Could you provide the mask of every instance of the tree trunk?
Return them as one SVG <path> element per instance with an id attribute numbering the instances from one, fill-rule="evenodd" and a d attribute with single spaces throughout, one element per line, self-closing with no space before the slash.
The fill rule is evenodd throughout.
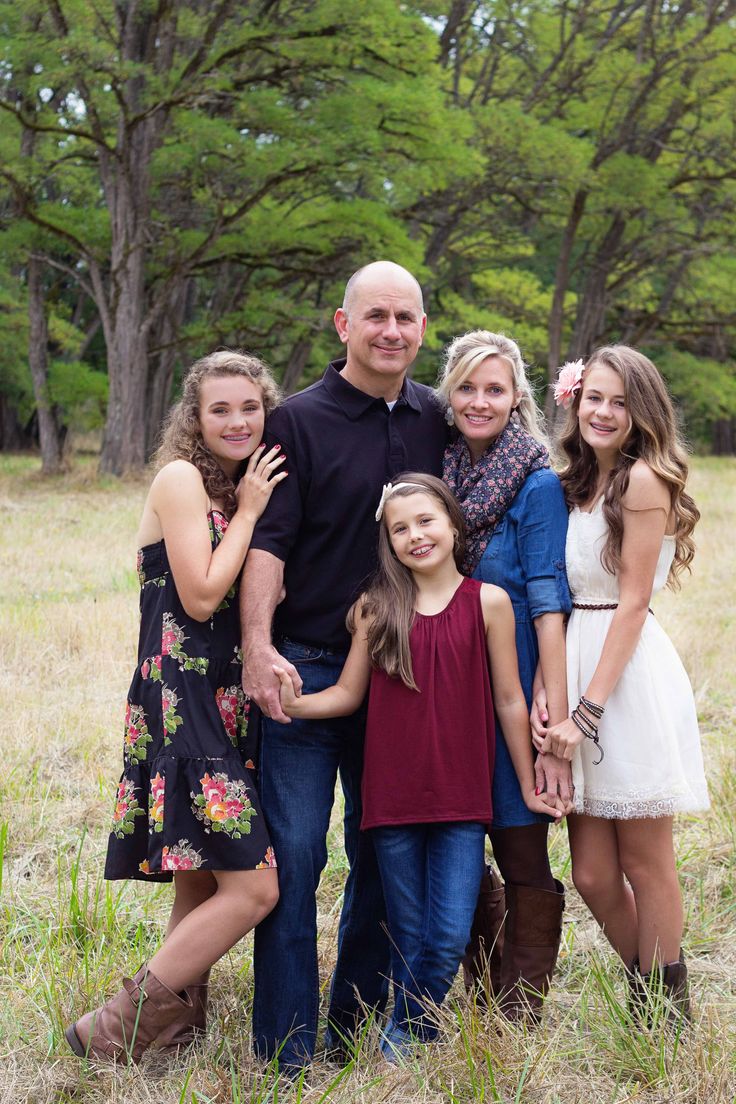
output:
<path id="1" fill-rule="evenodd" d="M 580 189 L 575 195 L 560 246 L 555 275 L 555 282 L 548 329 L 549 346 L 548 357 L 548 381 L 550 385 L 554 382 L 554 375 L 562 360 L 562 336 L 564 317 L 564 304 L 569 284 L 571 256 L 579 226 L 583 216 L 587 199 L 587 191 Z M 547 390 L 545 405 L 545 414 L 551 426 L 555 421 L 555 409 L 551 385 Z"/>
<path id="2" fill-rule="evenodd" d="M 607 288 L 611 258 L 616 257 L 625 229 L 625 220 L 623 214 L 617 213 L 613 217 L 588 271 L 584 285 L 579 296 L 575 327 L 571 343 L 571 356 L 585 358 L 590 355 L 594 348 L 606 340 L 606 312 L 608 301 Z"/>
<path id="3" fill-rule="evenodd" d="M 29 342 L 29 361 L 38 421 L 39 440 L 42 460 L 42 470 L 44 474 L 55 474 L 61 470 L 61 446 L 57 422 L 50 400 L 48 386 L 48 328 L 45 310 L 43 283 L 43 266 L 39 258 L 31 255 L 28 262 L 27 282 L 28 286 Z"/>
<path id="4" fill-rule="evenodd" d="M 151 344 L 157 350 L 151 361 L 148 383 L 146 405 L 146 455 L 149 461 L 157 446 L 159 434 L 170 404 L 174 372 L 179 352 L 178 336 L 186 316 L 193 280 L 181 281 L 173 292 L 168 308 L 161 313 L 156 336 L 151 338 Z"/>
<path id="5" fill-rule="evenodd" d="M 299 338 L 292 348 L 285 370 L 282 385 L 284 392 L 289 395 L 298 389 L 298 385 L 310 355 L 313 345 L 312 339 L 306 338 Z"/>

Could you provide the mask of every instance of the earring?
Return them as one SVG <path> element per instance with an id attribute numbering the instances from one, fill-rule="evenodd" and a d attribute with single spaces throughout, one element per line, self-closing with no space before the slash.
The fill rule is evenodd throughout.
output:
<path id="1" fill-rule="evenodd" d="M 518 412 L 518 408 L 513 408 L 510 419 L 514 424 L 520 424 L 520 417 Z"/>
<path id="2" fill-rule="evenodd" d="M 454 413 L 451 407 L 448 406 L 445 412 L 444 416 L 448 426 L 454 426 L 455 422 L 454 417 Z"/>

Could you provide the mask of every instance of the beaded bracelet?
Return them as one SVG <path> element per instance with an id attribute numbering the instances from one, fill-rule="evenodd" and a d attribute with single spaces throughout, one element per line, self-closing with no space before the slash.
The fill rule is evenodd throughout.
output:
<path id="1" fill-rule="evenodd" d="M 605 708 L 593 702 L 581 695 L 580 702 L 591 715 L 598 719 L 602 717 L 605 711 Z"/>
<path id="2" fill-rule="evenodd" d="M 599 765 L 602 761 L 604 757 L 604 750 L 600 745 L 597 725 L 592 722 L 580 712 L 577 707 L 572 711 L 571 718 L 582 734 L 594 742 L 598 751 L 600 752 L 600 756 L 597 760 L 593 760 L 593 765 Z"/>

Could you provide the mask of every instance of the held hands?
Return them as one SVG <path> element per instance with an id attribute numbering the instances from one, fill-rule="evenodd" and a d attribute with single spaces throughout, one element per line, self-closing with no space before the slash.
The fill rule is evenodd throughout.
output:
<path id="1" fill-rule="evenodd" d="M 542 753 L 549 753 L 561 759 L 572 760 L 575 749 L 581 742 L 584 737 L 572 719 L 569 717 L 560 723 L 548 729 L 546 737 L 541 746 Z"/>
<path id="2" fill-rule="evenodd" d="M 537 788 L 548 804 L 555 804 L 557 808 L 563 809 L 565 816 L 574 812 L 574 787 L 572 781 L 571 766 L 569 762 L 558 758 L 550 754 L 544 754 L 540 752 L 537 756 L 535 763 L 535 777 Z"/>
<path id="3" fill-rule="evenodd" d="M 294 686 L 291 677 L 285 669 L 274 663 L 272 670 L 279 680 L 280 686 L 279 692 L 280 696 L 280 702 L 283 713 L 289 718 L 295 715 L 295 711 L 298 704 L 298 697 L 294 690 Z"/>
<path id="4" fill-rule="evenodd" d="M 523 794 L 525 803 L 528 809 L 535 813 L 550 816 L 559 821 L 565 815 L 567 811 L 564 804 L 559 797 L 550 798 L 549 794 L 538 793 L 534 791 L 530 791 Z"/>
<path id="5" fill-rule="evenodd" d="M 302 681 L 296 669 L 288 660 L 281 656 L 273 646 L 264 642 L 251 648 L 251 652 L 244 654 L 243 669 L 243 690 L 256 702 L 264 716 L 282 724 L 290 724 L 290 719 L 284 712 L 280 703 L 280 677 L 273 672 L 277 666 L 290 680 L 295 698 L 301 693 Z"/>
<path id="6" fill-rule="evenodd" d="M 276 445 L 266 453 L 264 443 L 260 443 L 249 458 L 246 470 L 236 487 L 236 496 L 238 512 L 242 512 L 255 521 L 261 516 L 270 498 L 275 486 L 287 477 L 287 471 L 277 472 L 278 466 L 282 464 L 286 458 L 280 454 L 280 446 Z"/>

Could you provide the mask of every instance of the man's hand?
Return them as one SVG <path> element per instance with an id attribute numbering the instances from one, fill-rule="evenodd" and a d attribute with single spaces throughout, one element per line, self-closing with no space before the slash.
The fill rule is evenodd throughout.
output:
<path id="1" fill-rule="evenodd" d="M 283 724 L 290 724 L 290 719 L 283 711 L 280 701 L 281 678 L 274 672 L 274 666 L 283 670 L 290 679 L 296 696 L 301 694 L 302 680 L 293 664 L 279 654 L 273 645 L 266 642 L 253 647 L 244 654 L 242 682 L 244 691 L 256 702 L 264 716 Z"/>

